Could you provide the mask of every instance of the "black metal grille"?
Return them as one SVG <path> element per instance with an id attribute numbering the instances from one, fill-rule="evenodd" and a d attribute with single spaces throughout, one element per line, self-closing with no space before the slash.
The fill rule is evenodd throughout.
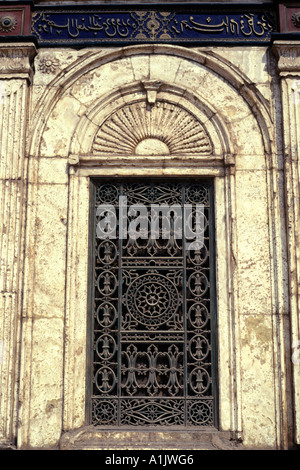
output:
<path id="1" fill-rule="evenodd" d="M 113 236 L 106 239 L 94 237 L 93 252 L 93 307 L 94 311 L 92 347 L 90 422 L 95 425 L 172 426 L 216 426 L 216 361 L 214 297 L 212 186 L 209 181 L 195 183 L 183 183 L 173 182 L 164 184 L 131 182 L 121 183 L 94 182 L 94 234 L 100 219 L 97 208 L 109 203 L 115 214 L 113 219 L 105 219 L 118 222 Z M 187 250 L 188 244 L 185 213 L 186 207 L 191 207 L 189 227 L 193 229 L 196 221 L 196 212 L 200 207 L 204 217 L 203 234 L 204 245 Z M 150 227 L 153 217 L 151 206 L 181 207 L 182 218 L 176 219 L 175 212 L 160 213 L 155 226 L 156 236 L 143 232 L 142 227 Z M 140 235 L 134 239 L 123 231 L 132 221 Z M 130 206 L 128 218 L 124 217 L 124 209 L 120 205 L 120 196 L 126 197 L 126 212 Z M 147 213 L 135 212 L 136 204 L 143 204 L 147 209 Z M 165 237 L 166 226 L 170 232 Z M 139 216 L 140 225 L 136 224 Z"/>

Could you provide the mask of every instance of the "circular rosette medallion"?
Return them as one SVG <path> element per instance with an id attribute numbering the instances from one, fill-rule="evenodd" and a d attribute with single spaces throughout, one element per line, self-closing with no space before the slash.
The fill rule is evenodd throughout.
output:
<path id="1" fill-rule="evenodd" d="M 179 295 L 175 285 L 171 280 L 162 275 L 154 273 L 152 274 L 143 275 L 131 282 L 126 295 L 126 304 L 129 311 L 133 318 L 142 324 L 148 326 L 157 326 L 165 323 L 172 318 L 178 309 L 179 301 Z"/>
<path id="2" fill-rule="evenodd" d="M 211 404 L 208 402 L 192 402 L 190 405 L 188 410 L 189 414 L 189 418 L 192 424 L 200 425 L 201 424 L 209 424 L 212 418 L 212 413 Z"/>

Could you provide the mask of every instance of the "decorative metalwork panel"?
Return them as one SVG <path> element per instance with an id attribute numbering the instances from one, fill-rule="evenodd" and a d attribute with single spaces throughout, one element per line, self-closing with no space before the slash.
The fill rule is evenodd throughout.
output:
<path id="1" fill-rule="evenodd" d="M 90 418 L 93 425 L 170 426 L 212 426 L 216 424 L 216 364 L 214 297 L 212 190 L 211 182 L 201 182 L 194 183 L 115 183 L 95 182 L 93 269 L 93 300 L 94 312 Z"/>
<path id="2" fill-rule="evenodd" d="M 32 19 L 32 35 L 37 38 L 39 45 L 48 45 L 53 44 L 60 45 L 103 44 L 107 43 L 112 44 L 149 43 L 153 42 L 172 43 L 223 42 L 267 42 L 271 40 L 271 34 L 277 30 L 275 13 L 273 7 L 262 5 L 249 6 L 245 5 L 197 5 L 191 4 L 183 6 L 151 7 L 151 10 L 140 6 L 116 7 L 98 6 L 65 8 L 65 6 L 35 6 Z"/>

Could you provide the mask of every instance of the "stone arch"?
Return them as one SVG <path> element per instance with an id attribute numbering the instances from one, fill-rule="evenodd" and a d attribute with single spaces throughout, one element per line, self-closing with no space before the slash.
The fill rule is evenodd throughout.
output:
<path id="1" fill-rule="evenodd" d="M 152 65 L 166 58 L 167 62 L 177 61 L 177 77 L 172 70 L 169 83 L 183 88 L 186 81 L 184 96 L 190 95 L 192 104 L 195 99 L 201 102 L 199 96 L 203 95 L 202 102 L 212 109 L 212 113 L 220 120 L 226 123 L 228 135 L 233 135 L 236 128 L 236 137 L 232 139 L 236 144 L 232 146 L 227 142 L 227 152 L 230 146 L 230 153 L 239 154 L 241 146 L 236 143 L 242 135 L 238 128 L 240 123 L 227 110 L 222 108 L 221 101 L 214 103 L 214 98 L 219 95 L 217 90 L 209 101 L 210 92 L 206 92 L 210 85 L 210 80 L 212 76 L 216 87 L 228 87 L 221 98 L 225 104 L 231 102 L 232 114 L 237 101 L 239 101 L 239 116 L 241 116 L 241 108 L 243 116 L 249 120 L 249 126 L 255 127 L 260 134 L 259 139 L 262 143 L 262 152 L 269 154 L 271 150 L 271 121 L 266 101 L 245 75 L 224 58 L 211 51 L 192 51 L 180 46 L 160 45 L 144 45 L 142 46 L 130 46 L 104 53 L 100 50 L 88 52 L 57 75 L 48 88 L 41 96 L 33 113 L 33 125 L 28 150 L 29 155 L 39 155 L 41 140 L 51 116 L 62 99 L 72 95 L 77 82 L 84 76 L 89 76 L 110 67 L 112 81 L 108 85 L 115 91 L 126 88 L 125 83 L 118 76 L 114 82 L 114 72 L 111 67 L 116 67 L 122 63 L 129 67 L 123 72 L 124 76 L 131 74 L 135 79 L 138 74 L 144 80 L 158 79 L 160 74 L 157 70 L 155 73 L 135 69 L 134 62 L 137 56 L 145 58 L 145 61 L 152 61 Z M 86 103 L 83 99 L 81 117 L 90 113 L 91 104 Z M 178 80 L 179 74 L 184 70 L 186 74 L 186 80 Z M 108 90 L 104 88 L 104 95 L 109 95 Z M 137 84 L 142 80 L 135 80 Z M 250 153 L 246 149 L 244 153 Z"/>
<path id="2" fill-rule="evenodd" d="M 176 155 L 211 154 L 212 150 L 212 144 L 209 137 L 201 124 L 192 115 L 182 108 L 171 104 L 165 101 L 158 101 L 149 107 L 146 102 L 142 101 L 127 105 L 116 111 L 102 124 L 93 141 L 92 148 L 93 153 L 101 153 L 105 155 L 114 154 L 139 155 Z"/>
<path id="3" fill-rule="evenodd" d="M 120 88 L 100 98 L 90 110 L 82 116 L 72 137 L 70 148 L 71 155 L 145 155 L 149 155 L 194 156 L 217 156 L 222 157 L 226 154 L 233 152 L 228 131 L 225 124 L 220 118 L 217 112 L 211 105 L 195 94 L 191 95 L 187 93 L 185 89 L 160 82 L 141 81 Z M 155 95 L 150 93 L 155 90 Z"/>
<path id="4" fill-rule="evenodd" d="M 82 56 L 59 73 L 41 96 L 33 113 L 28 155 L 41 155 L 42 140 L 54 135 L 53 129 L 66 135 L 65 152 L 60 156 L 68 157 L 70 153 L 89 156 L 98 131 L 121 110 L 136 103 L 146 103 L 151 106 L 160 101 L 176 107 L 196 120 L 213 146 L 211 156 L 225 157 L 226 153 L 234 157 L 251 151 L 251 141 L 248 146 L 245 124 L 253 127 L 250 140 L 257 138 L 257 154 L 262 160 L 271 147 L 270 119 L 266 102 L 246 76 L 212 51 L 191 51 L 183 47 L 144 45 L 104 52 L 100 50 L 84 52 Z M 67 380 L 76 373 L 76 383 L 84 384 L 84 353 L 74 359 L 73 351 L 77 348 L 78 331 L 82 332 L 86 314 L 86 300 L 83 294 L 79 304 L 78 292 L 86 283 L 86 263 L 88 196 L 88 177 L 77 178 L 77 174 L 70 172 L 68 189 L 68 219 L 66 302 L 66 375 L 64 399 L 64 430 L 81 426 L 84 406 L 82 388 Z M 236 254 L 235 247 L 236 238 L 235 185 L 234 176 L 226 171 L 226 178 L 218 178 L 217 197 L 221 207 L 217 210 L 219 237 L 225 243 L 219 248 L 221 266 L 219 270 L 226 280 L 226 289 L 231 294 L 223 298 L 221 304 L 225 308 L 224 319 L 220 329 L 224 326 L 235 306 L 237 276 L 232 274 Z M 237 332 L 225 329 L 232 343 L 223 348 L 223 352 L 229 351 L 225 359 L 233 371 L 236 350 L 233 341 Z M 225 420 L 238 423 L 231 429 L 239 429 L 240 416 L 228 398 L 228 413 Z M 228 396 L 236 396 L 238 378 L 232 373 L 232 385 L 228 386 Z M 139 70 L 135 59 L 143 57 L 147 63 L 148 70 Z M 66 127 L 64 112 L 67 104 L 71 104 L 71 119 Z M 162 73 L 160 66 L 165 59 L 168 66 L 169 77 Z M 84 96 L 90 84 L 97 86 L 90 97 Z M 193 177 L 197 168 L 197 161 L 185 174 Z M 120 175 L 118 163 L 107 175 Z M 162 84 L 157 90 L 151 88 L 155 80 Z M 44 157 L 58 155 L 51 150 Z M 122 174 L 132 173 L 130 165 Z M 84 78 L 88 78 L 86 86 L 82 86 Z M 129 66 L 125 71 L 120 69 L 124 66 Z M 104 82 L 110 75 L 112 80 Z M 171 68 L 177 63 L 176 71 Z M 97 85 L 97 80 L 103 81 Z M 154 173 L 152 169 L 147 174 Z"/>

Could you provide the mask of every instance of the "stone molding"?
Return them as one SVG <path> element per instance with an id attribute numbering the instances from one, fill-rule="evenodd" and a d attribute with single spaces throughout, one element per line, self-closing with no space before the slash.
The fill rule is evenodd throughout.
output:
<path id="1" fill-rule="evenodd" d="M 121 58 L 134 59 L 141 55 L 151 56 L 155 57 L 163 54 L 167 56 L 172 56 L 205 66 L 207 70 L 219 75 L 239 93 L 253 111 L 259 125 L 264 143 L 265 150 L 268 155 L 272 152 L 271 143 L 272 126 L 269 105 L 258 89 L 254 89 L 250 80 L 236 67 L 223 57 L 212 51 L 208 51 L 204 48 L 190 49 L 181 46 L 167 45 L 136 45 L 105 51 L 101 50 L 89 51 L 65 69 L 58 73 L 42 95 L 33 112 L 32 132 L 28 143 L 30 155 L 37 155 L 44 126 L 53 109 L 65 92 L 69 88 L 82 76 L 83 72 L 86 74 L 103 65 L 114 62 Z M 142 92 L 149 94 L 143 83 L 148 84 L 146 79 L 132 90 L 138 93 Z M 188 101 L 190 92 L 185 88 L 174 93 L 183 95 Z M 130 90 L 126 87 L 122 87 L 122 95 L 125 100 Z M 69 152 L 73 154 L 88 152 L 80 152 L 72 147 Z M 153 90 L 157 95 L 163 91 L 161 85 L 158 90 Z M 105 98 L 112 100 L 117 98 L 112 96 Z M 103 99 L 102 108 L 107 104 Z M 92 118 L 96 114 L 89 111 Z M 232 153 L 227 148 L 224 153 Z M 230 138 L 226 133 L 224 140 Z M 99 116 L 100 110 L 96 109 L 97 113 Z M 230 144 L 225 143 L 225 148 Z M 76 133 L 74 140 L 78 137 Z M 211 105 L 211 112 L 214 112 Z M 190 101 L 192 104 L 193 96 Z"/>
<path id="2" fill-rule="evenodd" d="M 273 51 L 278 60 L 278 69 L 281 76 L 292 75 L 296 75 L 300 73 L 300 41 L 275 41 L 273 45 Z"/>
<path id="3" fill-rule="evenodd" d="M 93 153 L 98 153 L 105 155 L 127 154 L 132 155 L 209 155 L 212 153 L 212 146 L 208 136 L 200 122 L 192 115 L 182 108 L 169 103 L 165 101 L 157 101 L 150 106 L 143 101 L 130 104 L 118 110 L 104 122 L 95 137 L 93 144 Z"/>
<path id="4" fill-rule="evenodd" d="M 181 430 L 160 429 L 152 430 L 143 429 L 138 431 L 129 429 L 122 431 L 107 430 L 100 427 L 87 426 L 73 431 L 67 432 L 63 434 L 59 446 L 60 450 L 91 450 L 95 449 L 99 450 L 103 449 L 149 450 L 213 450 L 242 450 L 244 446 L 237 440 L 233 440 L 230 432 L 223 431 L 219 431 L 209 428 L 200 431 L 197 429 L 191 431 Z"/>
<path id="5" fill-rule="evenodd" d="M 24 245 L 24 198 L 26 183 L 25 146 L 26 138 L 28 95 L 29 90 L 28 83 L 32 73 L 31 60 L 35 53 L 35 48 L 31 43 L 13 44 L 2 44 L 0 46 L 0 115 L 0 161 L 0 218 L 1 222 L 0 231 L 0 310 L 1 314 L 0 337 L 1 350 L 0 373 L 1 380 L 0 409 L 0 440 L 11 442 L 15 436 L 16 416 L 15 408 L 18 368 L 20 324 L 22 296 L 23 259 Z"/>
<path id="6" fill-rule="evenodd" d="M 219 168 L 224 160 L 224 154 L 231 154 L 233 159 L 234 151 L 227 125 L 211 104 L 195 93 L 193 99 L 189 95 L 187 90 L 173 84 L 162 83 L 155 91 L 155 103 L 149 104 L 149 89 L 144 81 L 128 84 L 106 95 L 81 117 L 74 132 L 69 152 L 69 164 L 74 167 L 93 167 L 102 171 L 104 166 L 113 168 L 120 163 L 120 157 L 125 166 L 133 164 L 134 160 L 139 161 L 139 167 L 153 166 L 155 164 L 161 165 L 162 160 L 167 167 L 172 166 L 176 167 L 183 157 L 187 166 L 206 168 Z"/>
<path id="7" fill-rule="evenodd" d="M 278 67 L 281 78 L 282 111 L 284 147 L 285 151 L 284 158 L 285 193 L 287 236 L 288 255 L 289 265 L 289 301 L 291 332 L 291 345 L 292 349 L 297 347 L 299 343 L 300 333 L 300 262 L 299 254 L 300 238 L 299 228 L 300 224 L 300 192 L 299 188 L 300 178 L 300 152 L 298 144 L 300 140 L 300 41 L 291 42 L 285 41 L 276 41 L 273 48 L 274 52 L 278 59 Z M 300 445 L 300 364 L 296 361 L 292 361 L 293 388 L 295 413 L 295 439 L 297 444 Z"/>
<path id="8" fill-rule="evenodd" d="M 0 79 L 23 78 L 28 79 L 31 81 L 33 73 L 33 66 L 32 62 L 34 57 L 36 53 L 36 46 L 32 43 L 0 43 Z"/>

